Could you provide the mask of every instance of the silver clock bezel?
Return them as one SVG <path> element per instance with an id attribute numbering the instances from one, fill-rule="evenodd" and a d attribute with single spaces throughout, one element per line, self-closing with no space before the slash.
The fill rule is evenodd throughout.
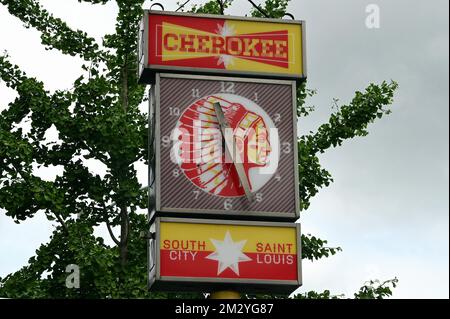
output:
<path id="1" fill-rule="evenodd" d="M 155 114 L 156 118 L 155 125 L 155 149 L 156 163 L 155 172 L 156 176 L 155 195 L 156 215 L 163 216 L 197 217 L 208 216 L 225 216 L 228 218 L 257 218 L 261 220 L 270 220 L 293 221 L 297 220 L 300 215 L 299 180 L 298 163 L 297 107 L 296 82 L 288 80 L 275 80 L 248 78 L 222 77 L 216 76 L 194 75 L 157 73 L 156 78 L 155 89 L 154 93 L 155 97 Z M 160 92 L 161 78 L 187 79 L 198 80 L 256 83 L 290 85 L 292 93 L 293 138 L 294 137 L 292 154 L 294 166 L 293 170 L 294 174 L 295 206 L 295 212 L 284 213 L 265 211 L 248 211 L 217 209 L 206 209 L 161 207 L 161 145 L 160 122 L 160 108 L 161 104 L 160 97 Z"/>

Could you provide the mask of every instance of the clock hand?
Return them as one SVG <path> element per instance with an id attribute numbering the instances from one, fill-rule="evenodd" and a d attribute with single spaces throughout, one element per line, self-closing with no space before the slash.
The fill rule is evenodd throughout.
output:
<path id="1" fill-rule="evenodd" d="M 226 134 L 226 128 L 231 129 L 231 127 L 226 119 L 221 107 L 220 103 L 216 102 L 213 104 L 216 115 L 218 119 L 222 135 L 224 139 L 225 143 L 225 149 L 227 153 L 232 160 L 238 174 L 239 179 L 244 190 L 246 196 L 249 202 L 253 202 L 253 197 L 247 177 L 245 173 L 244 167 L 241 161 L 236 161 L 236 156 L 240 157 L 236 149 L 236 142 L 234 136 L 231 137 L 231 141 Z"/>

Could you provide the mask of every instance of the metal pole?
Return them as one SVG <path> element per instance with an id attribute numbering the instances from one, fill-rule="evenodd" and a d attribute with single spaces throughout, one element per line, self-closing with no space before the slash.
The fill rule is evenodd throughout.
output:
<path id="1" fill-rule="evenodd" d="M 224 291 L 218 291 L 211 293 L 209 299 L 241 299 L 241 297 L 240 293 L 236 291 L 226 290 Z"/>

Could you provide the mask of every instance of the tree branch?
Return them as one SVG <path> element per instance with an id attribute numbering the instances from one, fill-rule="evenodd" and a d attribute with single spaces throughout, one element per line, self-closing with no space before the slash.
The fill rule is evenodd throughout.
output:
<path id="1" fill-rule="evenodd" d="M 376 119 L 388 114 L 392 111 L 384 108 L 393 103 L 393 96 L 395 91 L 398 87 L 397 83 L 392 81 L 391 83 L 384 82 L 380 85 L 370 84 L 366 89 L 364 93 L 360 92 L 356 92 L 355 96 L 349 105 L 341 106 L 337 112 L 331 115 L 329 122 L 320 126 L 317 132 L 313 135 L 305 138 L 313 153 L 322 153 L 331 146 L 340 146 L 345 139 L 349 139 L 358 136 L 366 136 L 368 132 L 366 127 Z"/>
<path id="2" fill-rule="evenodd" d="M 267 18 L 270 18 L 270 16 L 261 8 L 257 5 L 251 0 L 248 0 L 257 11 Z"/>
<path id="3" fill-rule="evenodd" d="M 129 222 L 129 218 L 127 210 L 127 207 L 123 206 L 120 208 L 121 212 L 120 211 L 121 219 L 121 228 L 120 249 L 120 259 L 122 267 L 125 267 L 128 261 L 128 248 L 129 226 L 130 228 Z"/>
<path id="4" fill-rule="evenodd" d="M 126 55 L 125 58 L 125 62 L 122 71 L 122 104 L 124 112 L 126 113 L 128 109 L 129 100 L 128 95 L 129 95 L 128 84 L 128 60 Z"/>
<path id="5" fill-rule="evenodd" d="M 78 0 L 78 2 L 88 2 L 94 4 L 101 4 L 103 5 L 112 0 Z"/>
<path id="6" fill-rule="evenodd" d="M 101 51 L 94 38 L 89 37 L 85 32 L 78 30 L 74 31 L 64 22 L 60 19 L 53 16 L 38 3 L 33 0 L 22 1 L 12 0 L 0 0 L 0 3 L 7 6 L 9 12 L 21 20 L 27 28 L 31 26 L 42 33 L 41 40 L 43 45 L 60 50 L 62 53 L 74 56 L 79 55 L 84 59 L 88 61 L 94 61 L 103 60 L 106 56 L 106 52 Z M 94 1 L 89 2 L 99 3 L 103 3 L 106 1 Z"/>
<path id="7" fill-rule="evenodd" d="M 60 215 L 61 214 L 59 214 L 55 212 L 54 214 L 57 219 L 64 229 L 64 231 L 65 231 L 67 235 L 69 232 L 68 228 L 66 224 Z"/>
<path id="8" fill-rule="evenodd" d="M 219 5 L 220 10 L 220 14 L 223 15 L 224 13 L 224 5 L 223 0 L 217 0 L 217 1 Z"/>
<path id="9" fill-rule="evenodd" d="M 176 12 L 177 12 L 183 9 L 191 0 L 186 0 L 185 2 L 178 7 L 175 11 Z"/>
<path id="10" fill-rule="evenodd" d="M 109 220 L 106 220 L 105 222 L 109 233 L 112 239 L 117 246 L 120 246 L 120 242 L 115 236 L 112 230 L 111 226 L 109 222 Z"/>
<path id="11" fill-rule="evenodd" d="M 369 124 L 391 112 L 388 106 L 392 104 L 394 93 L 398 86 L 396 82 L 388 83 L 384 82 L 380 85 L 370 84 L 364 92 L 356 92 L 355 96 L 349 105 L 341 106 L 337 112 L 331 115 L 329 122 L 320 126 L 316 133 L 302 136 L 299 141 L 299 161 L 300 199 L 301 210 L 305 210 L 309 207 L 310 199 L 318 193 L 319 189 L 330 184 L 333 180 L 330 173 L 321 167 L 319 161 L 318 154 L 324 152 L 332 146 L 341 145 L 344 140 L 359 136 L 364 136 L 368 134 L 367 128 Z"/>

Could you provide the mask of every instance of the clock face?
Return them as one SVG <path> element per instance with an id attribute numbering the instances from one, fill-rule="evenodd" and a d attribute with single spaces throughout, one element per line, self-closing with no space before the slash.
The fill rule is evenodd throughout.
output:
<path id="1" fill-rule="evenodd" d="M 212 195 L 226 197 L 236 197 L 245 196 L 245 192 L 232 159 L 227 160 L 224 138 L 213 104 L 219 103 L 230 126 L 229 137 L 236 140 L 236 146 L 235 153 L 242 164 L 252 192 L 257 192 L 272 178 L 278 168 L 279 152 L 279 141 L 275 124 L 262 107 L 252 100 L 236 94 L 216 92 L 196 100 L 185 109 L 178 120 L 172 137 L 173 145 L 172 151 L 177 155 L 177 162 L 184 176 L 202 191 Z"/>
<path id="2" fill-rule="evenodd" d="M 156 91 L 159 98 L 156 106 L 158 127 L 156 134 L 158 157 L 156 167 L 157 190 L 156 209 L 160 212 L 202 214 L 254 215 L 296 219 L 298 210 L 298 180 L 296 143 L 296 115 L 293 106 L 295 86 L 293 82 L 283 81 L 248 80 L 228 78 L 198 77 L 175 75 L 162 75 L 157 79 Z M 246 196 L 243 180 L 244 177 L 255 200 L 249 201 Z M 214 103 L 219 103 L 224 119 L 220 121 Z M 239 174 L 237 165 L 242 166 Z"/>

